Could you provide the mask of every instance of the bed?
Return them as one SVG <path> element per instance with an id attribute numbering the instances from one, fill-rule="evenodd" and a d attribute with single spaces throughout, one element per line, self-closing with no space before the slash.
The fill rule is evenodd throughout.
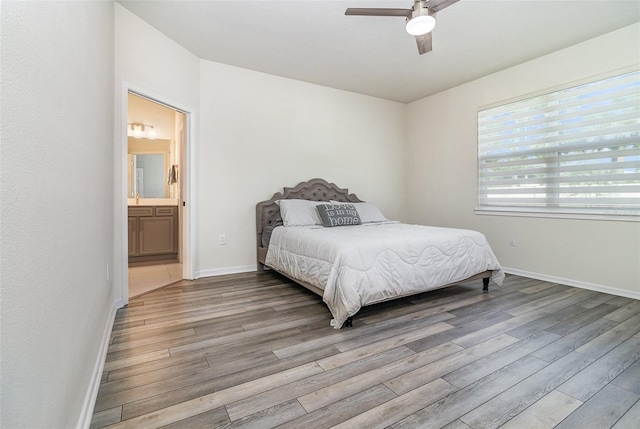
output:
<path id="1" fill-rule="evenodd" d="M 352 326 L 352 318 L 361 307 L 482 278 L 483 290 L 488 292 L 489 280 L 501 285 L 504 274 L 485 237 L 477 231 L 406 224 L 386 219 L 376 206 L 360 200 L 355 194 L 317 177 L 282 191 L 256 205 L 257 257 L 259 270 L 272 269 L 321 296 L 333 316 L 332 325 L 336 328 Z"/>

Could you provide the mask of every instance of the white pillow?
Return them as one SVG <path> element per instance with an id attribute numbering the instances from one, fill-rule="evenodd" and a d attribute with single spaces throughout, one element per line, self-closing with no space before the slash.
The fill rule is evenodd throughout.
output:
<path id="1" fill-rule="evenodd" d="M 353 204 L 358 212 L 361 222 L 362 223 L 385 222 L 390 221 L 382 213 L 374 203 L 363 202 L 359 203 L 348 203 Z M 331 200 L 330 203 L 340 203 L 340 202 Z"/>
<path id="2" fill-rule="evenodd" d="M 280 211 L 284 226 L 297 226 L 322 225 L 322 221 L 316 208 L 317 204 L 327 203 L 325 202 L 304 200 L 298 199 L 282 199 L 275 202 L 280 206 Z"/>

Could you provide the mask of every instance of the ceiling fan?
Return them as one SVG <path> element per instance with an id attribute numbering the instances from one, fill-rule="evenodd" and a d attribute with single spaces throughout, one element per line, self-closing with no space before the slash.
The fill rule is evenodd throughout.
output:
<path id="1" fill-rule="evenodd" d="M 386 8 L 349 8 L 345 11 L 345 15 L 356 16 L 397 16 L 406 18 L 406 29 L 408 33 L 415 36 L 420 56 L 432 50 L 432 36 L 431 32 L 435 26 L 435 16 L 437 12 L 445 8 L 459 0 L 415 0 L 412 9 Z"/>

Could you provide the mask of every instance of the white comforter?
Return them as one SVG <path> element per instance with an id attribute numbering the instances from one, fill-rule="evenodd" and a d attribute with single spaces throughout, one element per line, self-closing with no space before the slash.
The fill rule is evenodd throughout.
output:
<path id="1" fill-rule="evenodd" d="M 354 315 L 362 306 L 397 297 L 409 295 L 437 288 L 469 277 L 487 270 L 493 270 L 492 279 L 502 285 L 504 274 L 484 235 L 472 230 L 444 228 L 389 222 L 329 228 L 319 226 L 297 227 L 276 227 L 272 233 L 265 264 L 298 280 L 307 282 L 324 290 L 323 300 L 328 306 L 339 328 L 349 316 Z"/>

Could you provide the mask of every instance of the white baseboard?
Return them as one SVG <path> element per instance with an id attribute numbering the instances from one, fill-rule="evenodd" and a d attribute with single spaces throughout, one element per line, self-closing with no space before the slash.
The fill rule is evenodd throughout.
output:
<path id="1" fill-rule="evenodd" d="M 625 297 L 640 300 L 640 291 L 632 291 L 596 284 L 570 279 L 563 278 L 549 275 L 530 272 L 511 268 L 503 267 L 503 270 L 507 273 L 511 274 L 549 282 L 561 284 L 604 293 Z"/>
<path id="2" fill-rule="evenodd" d="M 196 279 L 204 277 L 218 276 L 223 275 L 242 273 L 251 272 L 257 271 L 257 265 L 245 265 L 247 266 L 228 267 L 224 268 L 212 269 L 198 271 L 194 274 Z"/>
<path id="3" fill-rule="evenodd" d="M 76 427 L 79 429 L 88 429 L 90 426 L 97 396 L 101 380 L 106 357 L 117 310 L 123 306 L 122 299 L 118 299 L 113 302 L 111 310 L 103 331 L 100 348 L 96 358 L 89 386 L 84 400 L 82 409 Z"/>

